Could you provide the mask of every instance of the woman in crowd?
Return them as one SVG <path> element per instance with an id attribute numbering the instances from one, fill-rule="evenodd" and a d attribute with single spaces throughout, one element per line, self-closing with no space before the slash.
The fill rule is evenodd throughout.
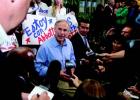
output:
<path id="1" fill-rule="evenodd" d="M 54 2 L 52 2 L 52 6 L 50 6 L 48 12 L 49 10 L 48 16 L 53 17 L 59 18 L 65 16 L 66 14 L 66 9 L 63 5 L 63 0 L 54 0 Z"/>
<path id="2" fill-rule="evenodd" d="M 97 80 L 91 79 L 86 79 L 82 82 L 79 80 L 77 76 L 73 75 L 74 78 L 71 78 L 71 79 L 76 87 L 77 87 L 77 89 L 74 96 L 74 100 L 83 100 L 81 99 L 90 100 L 105 100 L 106 98 L 106 93 L 104 88 Z"/>

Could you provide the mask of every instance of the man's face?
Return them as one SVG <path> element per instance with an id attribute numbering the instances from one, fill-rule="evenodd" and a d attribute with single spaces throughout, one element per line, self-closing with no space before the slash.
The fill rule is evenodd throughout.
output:
<path id="1" fill-rule="evenodd" d="M 0 17 L 1 15 L 0 19 L 0 22 L 3 26 L 4 28 L 7 32 L 19 25 L 24 19 L 27 13 L 31 0 L 0 0 L 1 4 L 0 5 L 0 9 L 2 9 L 1 12 Z"/>
<path id="2" fill-rule="evenodd" d="M 57 23 L 54 28 L 55 30 L 55 36 L 57 40 L 60 44 L 64 42 L 65 38 L 68 36 L 69 32 L 69 26 L 67 22 L 63 21 L 58 23 Z"/>
<path id="3" fill-rule="evenodd" d="M 12 19 L 11 20 L 13 21 L 13 25 L 11 26 L 15 27 L 16 26 L 23 21 L 27 13 L 31 0 L 14 0 L 16 1 L 14 5 L 13 3 L 13 13 L 12 11 L 13 15 L 12 13 Z"/>
<path id="4" fill-rule="evenodd" d="M 89 31 L 90 24 L 88 23 L 81 22 L 79 28 L 79 30 L 80 34 L 84 36 L 87 35 L 87 34 Z"/>
<path id="5" fill-rule="evenodd" d="M 126 39 L 130 37 L 131 35 L 131 31 L 133 30 L 129 27 L 124 27 L 122 30 L 121 35 L 125 37 Z"/>

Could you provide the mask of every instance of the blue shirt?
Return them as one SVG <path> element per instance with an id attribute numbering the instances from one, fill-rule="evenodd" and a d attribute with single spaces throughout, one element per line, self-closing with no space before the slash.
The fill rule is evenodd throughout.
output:
<path id="1" fill-rule="evenodd" d="M 65 61 L 68 60 L 75 65 L 76 65 L 75 62 L 75 57 L 73 47 L 71 41 L 69 39 L 65 39 L 65 40 L 63 45 L 60 45 L 57 41 L 55 37 L 52 37 L 52 38 L 44 42 L 40 47 L 37 53 L 35 61 L 35 66 L 37 73 L 38 71 L 40 76 L 45 76 L 47 72 L 48 68 L 49 65 L 51 61 L 56 60 L 58 60 L 61 64 L 61 69 L 65 69 Z"/>

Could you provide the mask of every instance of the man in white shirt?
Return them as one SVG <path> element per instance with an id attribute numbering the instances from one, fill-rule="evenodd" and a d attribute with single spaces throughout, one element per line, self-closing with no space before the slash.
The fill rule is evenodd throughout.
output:
<path id="1" fill-rule="evenodd" d="M 0 0 L 0 46 L 1 48 L 1 44 L 2 46 L 4 42 L 7 43 L 11 43 L 9 44 L 12 45 L 12 43 L 9 39 L 7 33 L 11 30 L 16 27 L 22 22 L 25 17 L 29 7 L 31 0 Z M 15 79 L 15 71 L 16 69 L 12 68 L 15 66 L 5 66 L 6 61 L 5 56 L 3 52 L 3 50 L 2 52 L 0 47 L 0 62 L 1 71 L 2 71 L 6 74 L 0 74 L 1 84 L 1 88 L 0 86 L 2 93 L 0 95 L 4 100 L 21 100 L 21 94 L 18 90 L 15 85 L 17 85 Z M 43 100 L 49 100 L 49 97 L 45 95 L 46 99 L 40 99 Z M 22 96 L 27 97 L 27 94 L 23 94 Z M 38 100 L 34 98 L 33 98 L 32 100 Z M 13 48 L 11 45 L 11 49 L 7 49 L 10 50 Z M 10 78 L 13 81 L 9 81 Z M 4 44 L 6 45 L 8 44 Z"/>

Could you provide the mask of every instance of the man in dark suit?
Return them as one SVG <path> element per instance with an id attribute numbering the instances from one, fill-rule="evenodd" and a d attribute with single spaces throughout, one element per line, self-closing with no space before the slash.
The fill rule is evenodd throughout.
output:
<path id="1" fill-rule="evenodd" d="M 75 55 L 76 59 L 77 66 L 76 71 L 77 76 L 82 79 L 84 79 L 88 77 L 88 79 L 91 75 L 91 74 L 89 75 L 90 72 L 88 71 L 90 70 L 92 66 L 92 62 L 94 54 L 93 50 L 91 50 L 90 45 L 88 41 L 87 35 L 88 35 L 90 27 L 90 25 L 89 21 L 85 19 L 81 19 L 79 22 L 79 32 L 76 33 L 71 39 L 71 41 L 73 45 Z"/>
<path id="2" fill-rule="evenodd" d="M 113 8 L 115 4 L 115 0 L 108 0 L 108 4 L 105 6 L 104 13 L 104 26 L 105 30 L 109 29 L 110 27 L 114 26 L 115 21 L 114 23 L 115 16 L 114 13 L 114 8 Z"/>

